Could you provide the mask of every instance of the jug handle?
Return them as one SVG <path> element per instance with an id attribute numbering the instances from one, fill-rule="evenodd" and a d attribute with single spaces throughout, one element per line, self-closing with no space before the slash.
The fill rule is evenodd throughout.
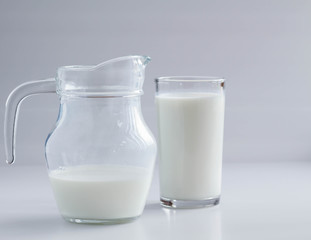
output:
<path id="1" fill-rule="evenodd" d="M 6 158 L 6 162 L 11 165 L 15 159 L 15 153 L 16 131 L 16 127 L 19 110 L 20 104 L 26 97 L 37 94 L 44 93 L 56 93 L 56 81 L 53 77 L 49 79 L 36 81 L 27 82 L 16 87 L 10 94 L 7 99 L 6 103 L 4 123 L 4 143 Z"/>

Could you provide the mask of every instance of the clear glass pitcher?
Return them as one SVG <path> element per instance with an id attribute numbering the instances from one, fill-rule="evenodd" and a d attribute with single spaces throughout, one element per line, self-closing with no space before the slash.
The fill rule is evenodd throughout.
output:
<path id="1" fill-rule="evenodd" d="M 33 94 L 57 92 L 60 100 L 59 115 L 53 131 L 48 135 L 45 145 L 46 154 L 45 155 L 51 184 L 60 213 L 68 221 L 80 223 L 115 223 L 131 221 L 142 214 L 151 181 L 156 152 L 156 143 L 152 134 L 144 121 L 141 110 L 140 97 L 143 93 L 142 86 L 144 81 L 145 67 L 150 60 L 147 56 L 128 56 L 111 60 L 95 66 L 65 66 L 59 68 L 56 79 L 28 82 L 17 87 L 8 97 L 5 115 L 5 147 L 8 164 L 14 162 L 16 123 L 19 104 L 26 97 Z"/>

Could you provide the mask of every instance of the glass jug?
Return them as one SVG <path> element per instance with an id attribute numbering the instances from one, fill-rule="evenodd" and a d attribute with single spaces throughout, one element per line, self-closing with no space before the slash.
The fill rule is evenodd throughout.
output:
<path id="1" fill-rule="evenodd" d="M 156 143 L 152 134 L 144 121 L 141 110 L 140 97 L 143 93 L 142 89 L 145 67 L 150 60 L 147 56 L 128 56 L 111 60 L 95 66 L 65 66 L 59 68 L 56 79 L 28 82 L 17 87 L 8 97 L 5 115 L 5 146 L 7 161 L 10 164 L 14 162 L 15 136 L 17 113 L 20 102 L 29 95 L 41 93 L 57 93 L 60 100 L 60 105 L 58 118 L 54 128 L 47 138 L 45 145 L 45 155 L 51 184 L 60 213 L 67 221 L 79 223 L 114 223 L 127 222 L 133 220 L 142 214 L 152 177 L 153 168 L 156 156 Z"/>

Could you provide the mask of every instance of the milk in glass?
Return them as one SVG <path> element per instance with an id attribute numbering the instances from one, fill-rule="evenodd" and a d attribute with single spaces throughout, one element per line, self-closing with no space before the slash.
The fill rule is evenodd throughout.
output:
<path id="1" fill-rule="evenodd" d="M 222 151 L 223 143 L 224 107 L 224 95 L 219 93 L 197 93 L 186 92 L 182 93 L 170 93 L 160 94 L 156 96 L 156 102 L 158 110 L 158 119 L 160 151 L 160 183 L 161 197 L 178 200 L 199 200 L 219 197 L 221 190 Z"/>

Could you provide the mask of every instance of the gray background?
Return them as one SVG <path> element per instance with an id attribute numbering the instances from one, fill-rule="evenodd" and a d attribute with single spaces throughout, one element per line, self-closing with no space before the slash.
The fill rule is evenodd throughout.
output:
<path id="1" fill-rule="evenodd" d="M 311 157 L 311 44 L 311 1 L 264 0 L 258 1 L 112 1 L 42 1 L 0 1 L 0 75 L 1 79 L 0 96 L 0 126 L 2 125 L 6 98 L 14 87 L 26 81 L 42 79 L 55 76 L 57 67 L 64 65 L 83 64 L 96 64 L 112 58 L 133 54 L 149 55 L 153 59 L 147 68 L 144 88 L 145 94 L 142 99 L 143 112 L 146 121 L 155 135 L 157 131 L 154 101 L 154 78 L 166 75 L 211 75 L 222 76 L 227 78 L 224 161 L 310 161 Z M 58 109 L 58 100 L 56 96 L 46 94 L 29 98 L 21 106 L 17 138 L 17 165 L 30 164 L 44 165 L 44 142 L 46 137 L 56 120 Z M 3 138 L 0 137 L 0 166 L 5 166 L 3 144 Z M 0 135 L 4 130 L 0 127 Z"/>

